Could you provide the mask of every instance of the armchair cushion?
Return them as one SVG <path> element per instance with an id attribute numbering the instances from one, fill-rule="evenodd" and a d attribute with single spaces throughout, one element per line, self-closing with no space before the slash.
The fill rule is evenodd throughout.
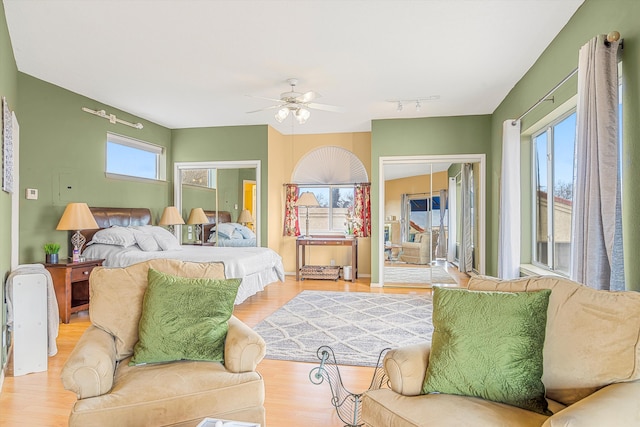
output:
<path id="1" fill-rule="evenodd" d="M 519 407 L 550 416 L 545 398 L 545 389 L 541 379 L 543 371 L 543 349 L 550 290 L 514 293 L 502 292 L 482 292 L 435 287 L 433 299 L 433 320 L 434 328 L 431 351 L 422 393 L 442 393 L 478 397 Z"/>
<path id="2" fill-rule="evenodd" d="M 98 267 L 93 270 L 90 276 L 90 296 L 91 302 L 89 310 L 92 324 L 114 336 L 116 348 L 116 362 L 132 355 L 134 347 L 138 340 L 138 326 L 142 310 L 142 303 L 148 280 L 148 269 L 152 268 L 165 273 L 177 276 L 196 278 L 200 277 L 225 279 L 224 265 L 220 263 L 203 263 L 187 262 L 165 259 L 155 259 L 136 264 L 125 268 L 114 268 Z"/>
<path id="3" fill-rule="evenodd" d="M 228 328 L 227 323 L 232 313 L 235 299 L 241 279 L 231 279 L 186 278 L 169 275 L 150 268 L 148 274 L 149 282 L 144 298 L 141 318 L 139 325 L 139 340 L 134 349 L 134 355 L 130 365 L 185 360 L 200 360 L 224 362 L 224 343 Z"/>

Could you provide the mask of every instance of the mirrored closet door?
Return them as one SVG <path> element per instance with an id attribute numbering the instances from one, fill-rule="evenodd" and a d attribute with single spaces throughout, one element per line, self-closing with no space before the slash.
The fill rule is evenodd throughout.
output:
<path id="1" fill-rule="evenodd" d="M 259 246 L 260 188 L 260 161 L 224 161 L 220 162 L 177 162 L 174 167 L 174 196 L 175 204 L 187 224 L 181 227 L 176 227 L 176 233 L 182 240 L 183 244 L 196 244 L 223 246 Z M 206 216 L 206 223 L 199 224 L 201 216 L 195 215 L 200 207 Z M 190 216 L 193 220 L 189 221 Z"/>

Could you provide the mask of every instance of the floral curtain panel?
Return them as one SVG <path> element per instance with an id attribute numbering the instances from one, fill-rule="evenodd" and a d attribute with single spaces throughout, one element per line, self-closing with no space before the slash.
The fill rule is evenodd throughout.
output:
<path id="1" fill-rule="evenodd" d="M 294 205 L 298 199 L 298 186 L 294 184 L 285 184 L 285 211 L 283 232 L 283 236 L 291 236 L 295 237 L 300 235 L 300 231 L 298 217 L 298 207 Z"/>
<path id="2" fill-rule="evenodd" d="M 371 233 L 371 215 L 370 192 L 370 183 L 355 184 L 354 198 L 353 219 L 354 217 L 353 226 L 353 234 L 357 237 L 369 237 Z"/>

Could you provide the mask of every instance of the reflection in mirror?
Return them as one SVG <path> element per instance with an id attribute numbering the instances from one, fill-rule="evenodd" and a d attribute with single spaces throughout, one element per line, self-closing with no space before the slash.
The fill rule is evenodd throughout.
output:
<path id="1" fill-rule="evenodd" d="M 439 284 L 455 283 L 454 278 L 440 271 L 445 267 L 458 269 L 461 237 L 463 233 L 469 238 L 472 263 L 470 269 L 484 273 L 484 254 L 481 249 L 484 245 L 484 155 L 457 155 L 450 156 L 387 157 L 382 162 L 380 190 L 380 210 L 382 238 L 379 261 L 379 277 L 384 286 L 408 286 L 415 287 Z M 464 164 L 468 164 L 471 178 L 466 192 L 469 206 L 466 227 L 462 228 L 461 190 L 456 183 Z"/>
<path id="2" fill-rule="evenodd" d="M 257 234 L 259 215 L 258 167 L 256 162 L 239 162 L 196 162 L 192 163 L 175 163 L 175 202 L 184 218 L 197 217 L 194 211 L 201 207 L 208 221 L 198 228 L 198 220 L 194 219 L 191 224 L 186 224 L 179 233 L 184 244 L 228 246 L 259 246 L 259 240 Z M 252 221 L 240 221 L 243 210 L 247 210 Z"/>
<path id="3" fill-rule="evenodd" d="M 216 199 L 217 194 L 216 181 L 216 169 L 185 169 L 181 171 L 182 193 L 182 202 L 181 211 L 183 218 L 191 218 L 193 209 L 202 208 L 208 220 L 204 224 L 211 222 L 209 218 L 211 212 L 215 215 L 216 208 L 217 204 Z M 199 244 L 208 242 L 209 236 L 204 233 L 207 229 L 194 222 L 191 225 L 187 220 L 187 226 L 183 227 L 182 234 L 182 243 L 190 243 Z"/>

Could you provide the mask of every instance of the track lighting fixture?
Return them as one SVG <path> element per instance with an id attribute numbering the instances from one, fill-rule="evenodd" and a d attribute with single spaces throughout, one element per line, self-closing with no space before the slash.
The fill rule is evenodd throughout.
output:
<path id="1" fill-rule="evenodd" d="M 405 104 L 409 105 L 414 104 L 416 112 L 420 112 L 422 107 L 422 103 L 426 101 L 434 101 L 440 99 L 440 95 L 434 95 L 430 96 L 415 99 L 391 100 L 387 101 L 396 104 L 396 112 L 402 112 Z"/>

